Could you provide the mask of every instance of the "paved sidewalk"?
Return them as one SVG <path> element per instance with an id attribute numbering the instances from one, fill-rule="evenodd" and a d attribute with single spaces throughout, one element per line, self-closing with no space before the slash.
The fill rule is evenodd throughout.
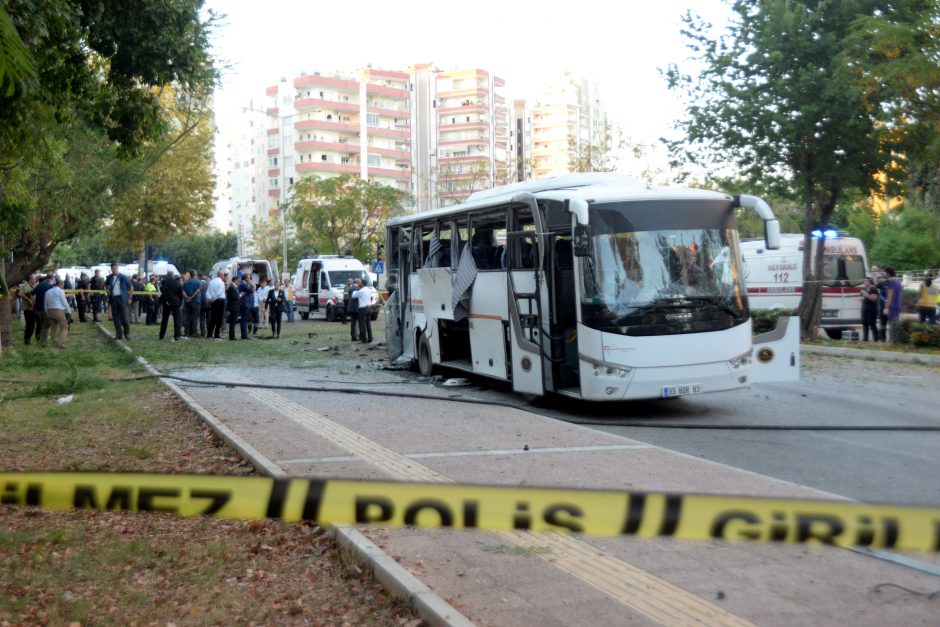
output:
<path id="1" fill-rule="evenodd" d="M 441 599 L 445 613 L 454 607 L 460 614 L 428 614 L 434 624 L 527 625 L 737 625 L 852 624 L 856 626 L 893 624 L 936 625 L 936 605 L 925 594 L 937 589 L 936 577 L 841 549 L 787 545 L 679 542 L 665 539 L 571 537 L 552 534 L 361 527 L 360 553 L 382 555 L 386 565 L 405 567 L 396 575 L 377 574 L 391 589 L 408 584 L 426 590 L 425 599 Z M 462 391 L 401 379 L 396 373 L 364 369 L 342 375 L 339 371 L 265 368 L 261 371 L 247 367 L 195 368 L 175 375 L 235 384 L 231 387 L 180 384 L 181 390 L 275 474 L 331 478 L 417 480 L 429 482 L 571 487 L 814 498 L 840 498 L 814 489 L 667 450 L 649 444 L 553 420 L 527 411 L 521 398 L 519 408 L 453 403 L 446 399 Z M 339 392 L 352 386 L 441 396 L 440 401 L 350 395 Z M 337 393 L 239 387 L 243 383 L 310 385 L 314 375 L 318 386 L 337 386 Z M 918 560 L 940 565 L 940 556 L 916 556 Z"/>
<path id="2" fill-rule="evenodd" d="M 934 624 L 935 610 L 927 600 L 878 588 L 884 582 L 919 591 L 936 589 L 934 577 L 839 549 L 797 546 L 678 542 L 662 539 L 570 537 L 548 534 L 369 528 L 359 530 L 470 620 L 481 625 L 697 624 L 715 625 L 854 624 Z M 837 499 L 816 490 L 684 455 L 644 443 L 545 418 L 521 409 L 449 403 L 443 397 L 460 392 L 418 383 L 403 384 L 394 373 L 367 371 L 344 375 L 315 372 L 318 380 L 335 376 L 337 387 L 366 386 L 374 390 L 394 383 L 394 391 L 441 395 L 441 401 L 391 399 L 272 389 L 237 388 L 238 382 L 304 384 L 305 371 L 224 368 L 189 371 L 180 375 L 236 383 L 235 389 L 187 385 L 185 390 L 226 426 L 291 475 L 344 478 L 600 488 Z"/>
<path id="3" fill-rule="evenodd" d="M 870 349 L 861 349 L 846 347 L 836 347 L 801 344 L 801 352 L 807 354 L 814 354 L 844 357 L 867 360 L 891 362 L 923 364 L 936 366 L 940 365 L 940 355 L 934 355 L 908 352 L 890 351 L 882 351 Z"/>

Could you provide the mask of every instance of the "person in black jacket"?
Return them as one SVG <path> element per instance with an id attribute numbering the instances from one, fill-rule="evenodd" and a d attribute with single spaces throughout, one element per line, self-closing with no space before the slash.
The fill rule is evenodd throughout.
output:
<path id="1" fill-rule="evenodd" d="M 165 336 L 169 317 L 172 315 L 174 327 L 174 334 L 173 341 L 179 340 L 181 336 L 180 310 L 183 298 L 182 285 L 180 278 L 171 271 L 167 273 L 162 282 L 160 290 L 160 301 L 162 305 L 162 316 L 160 328 L 159 339 L 163 340 Z"/>
<path id="2" fill-rule="evenodd" d="M 268 291 L 268 295 L 266 300 L 268 308 L 272 337 L 280 338 L 281 320 L 287 298 L 286 292 L 282 287 L 279 281 L 275 281 L 273 288 Z"/>
<path id="3" fill-rule="evenodd" d="M 226 303 L 226 310 L 228 314 L 228 318 L 229 340 L 236 341 L 235 331 L 239 321 L 239 315 L 241 307 L 239 288 L 240 277 L 236 276 L 232 280 L 228 282 L 225 293 Z"/>
<path id="4" fill-rule="evenodd" d="M 352 278 L 348 278 L 344 290 L 344 303 L 347 315 L 350 321 L 350 332 L 351 341 L 358 341 L 357 332 L 359 324 L 358 301 L 352 297 L 352 293 L 355 291 L 356 287 Z"/>

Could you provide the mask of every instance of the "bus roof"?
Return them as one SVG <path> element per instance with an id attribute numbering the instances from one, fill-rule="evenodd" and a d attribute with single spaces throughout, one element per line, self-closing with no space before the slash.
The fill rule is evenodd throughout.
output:
<path id="1" fill-rule="evenodd" d="M 614 173 L 580 173 L 516 183 L 474 193 L 464 203 L 415 214 L 410 214 L 390 219 L 387 224 L 392 225 L 443 217 L 492 206 L 511 201 L 513 197 L 521 193 L 529 193 L 544 199 L 578 198 L 595 201 L 689 199 L 724 199 L 731 200 L 731 196 L 720 192 L 699 189 L 652 187 L 634 178 Z"/>

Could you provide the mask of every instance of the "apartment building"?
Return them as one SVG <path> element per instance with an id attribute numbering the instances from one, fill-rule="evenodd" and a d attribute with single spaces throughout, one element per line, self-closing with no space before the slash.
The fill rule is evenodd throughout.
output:
<path id="1" fill-rule="evenodd" d="M 418 196 L 418 211 L 461 203 L 475 191 L 506 183 L 512 179 L 510 167 L 508 109 L 504 93 L 505 81 L 482 69 L 470 69 L 450 71 L 437 71 L 428 64 L 411 68 L 416 84 L 421 86 L 416 99 L 416 127 L 424 131 L 415 137 L 416 153 L 424 163 L 416 163 L 416 185 L 421 191 Z"/>
<path id="2" fill-rule="evenodd" d="M 594 159 L 593 153 L 599 147 L 603 149 L 607 141 L 607 117 L 597 93 L 595 82 L 578 76 L 569 70 L 557 81 L 546 85 L 534 98 L 531 107 L 531 152 L 528 160 L 531 164 L 531 174 L 533 178 L 545 178 L 582 170 L 590 170 Z"/>
<path id="3" fill-rule="evenodd" d="M 218 150 L 218 165 L 221 171 L 218 180 L 225 187 L 218 192 L 219 204 L 227 208 L 227 213 L 219 222 L 237 235 L 239 255 L 251 254 L 252 228 L 253 223 L 267 220 L 269 208 L 266 199 L 269 184 L 260 167 L 267 161 L 265 135 L 268 117 L 250 104 L 237 113 L 236 133 L 228 135 L 228 141 Z"/>
<path id="4" fill-rule="evenodd" d="M 349 173 L 406 191 L 412 200 L 408 209 L 421 211 L 463 202 L 472 192 L 512 180 L 509 117 L 502 79 L 480 69 L 441 71 L 429 64 L 419 64 L 398 72 L 367 67 L 350 74 L 303 73 L 290 81 L 286 78 L 266 89 L 263 101 L 244 107 L 243 131 L 233 140 L 233 150 L 240 153 L 230 171 L 231 193 L 229 228 L 250 235 L 250 221 L 277 219 L 295 181 L 308 176 L 329 177 Z"/>

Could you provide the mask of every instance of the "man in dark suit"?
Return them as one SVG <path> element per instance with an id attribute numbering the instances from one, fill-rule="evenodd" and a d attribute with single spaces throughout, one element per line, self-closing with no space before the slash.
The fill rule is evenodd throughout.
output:
<path id="1" fill-rule="evenodd" d="M 281 327 L 281 320 L 287 298 L 286 291 L 282 289 L 281 285 L 279 281 L 275 281 L 273 288 L 268 291 L 267 299 L 267 303 L 272 336 L 279 338 Z"/>
<path id="2" fill-rule="evenodd" d="M 112 313 L 116 339 L 129 339 L 129 305 L 133 291 L 131 280 L 125 275 L 119 272 L 118 264 L 111 263 L 111 274 L 107 277 L 105 284 L 108 300 Z"/>
<path id="3" fill-rule="evenodd" d="M 240 279 L 237 275 L 227 285 L 225 294 L 226 302 L 226 310 L 228 313 L 228 318 L 229 340 L 236 340 L 235 335 L 236 326 L 239 321 L 239 317 L 241 306 L 239 288 Z"/>
<path id="4" fill-rule="evenodd" d="M 161 284 L 160 291 L 160 300 L 162 307 L 162 316 L 160 328 L 159 339 L 163 340 L 165 336 L 169 318 L 172 315 L 174 327 L 174 334 L 173 341 L 179 340 L 181 336 L 181 332 L 180 309 L 182 305 L 183 298 L 182 285 L 180 278 L 171 271 L 166 274 Z"/>

